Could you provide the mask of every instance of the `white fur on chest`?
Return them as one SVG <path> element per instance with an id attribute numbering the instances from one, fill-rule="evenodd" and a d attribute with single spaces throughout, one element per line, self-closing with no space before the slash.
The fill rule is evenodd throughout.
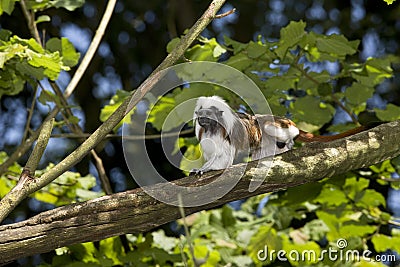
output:
<path id="1" fill-rule="evenodd" d="M 207 168 L 216 169 L 224 169 L 232 165 L 234 157 L 236 152 L 234 147 L 230 144 L 228 140 L 224 138 L 220 135 L 211 135 L 205 132 L 202 135 L 200 142 L 201 148 L 202 148 L 203 156 L 206 162 L 202 168 L 209 169 Z"/>

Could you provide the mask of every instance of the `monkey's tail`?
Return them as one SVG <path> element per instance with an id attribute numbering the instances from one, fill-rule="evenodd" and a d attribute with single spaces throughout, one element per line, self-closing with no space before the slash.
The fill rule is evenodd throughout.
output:
<path id="1" fill-rule="evenodd" d="M 299 134 L 295 139 L 296 141 L 305 142 L 328 142 L 339 139 L 356 134 L 361 132 L 375 127 L 383 123 L 384 122 L 374 122 L 366 125 L 363 125 L 335 135 L 327 136 L 321 136 L 315 135 L 311 133 L 300 130 Z"/>

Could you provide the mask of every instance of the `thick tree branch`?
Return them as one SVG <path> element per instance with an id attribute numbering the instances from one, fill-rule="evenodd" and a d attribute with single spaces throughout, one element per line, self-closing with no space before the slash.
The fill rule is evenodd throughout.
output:
<path id="1" fill-rule="evenodd" d="M 213 0 L 209 7 L 201 17 L 181 40 L 172 51 L 154 71 L 139 87 L 133 94 L 131 98 L 124 101 L 108 119 L 86 140 L 75 150 L 65 158 L 61 162 L 45 173 L 40 177 L 36 178 L 34 183 L 26 183 L 24 191 L 29 194 L 35 192 L 55 179 L 60 175 L 71 168 L 80 161 L 99 143 L 103 140 L 106 136 L 124 117 L 154 86 L 162 77 L 161 70 L 171 66 L 180 58 L 181 58 L 186 50 L 197 37 L 214 18 L 217 12 L 222 6 L 225 0 Z M 14 207 L 26 197 L 26 193 L 12 200 Z M 7 210 L 0 219 L 1 222 L 11 210 Z M 68 87 L 64 94 L 68 98 Z M 1 200 L 0 205 L 5 201 Z"/>
<path id="2" fill-rule="evenodd" d="M 0 226 L 0 263 L 4 263 L 21 257 L 49 251 L 59 247 L 81 242 L 94 241 L 121 234 L 147 231 L 153 228 L 179 218 L 180 214 L 178 207 L 168 205 L 152 198 L 141 189 L 137 189 L 108 196 L 47 211 L 25 221 L 8 225 Z M 400 120 L 382 125 L 367 131 L 329 143 L 313 143 L 275 157 L 270 169 L 264 163 L 268 161 L 264 159 L 256 169 L 256 161 L 248 164 L 246 171 L 236 186 L 226 195 L 214 202 L 203 206 L 188 208 L 184 210 L 187 215 L 205 209 L 212 208 L 231 201 L 248 197 L 263 193 L 280 190 L 344 173 L 350 170 L 366 167 L 400 155 Z M 222 176 L 218 176 L 219 172 L 215 172 L 205 175 L 202 179 L 192 176 L 175 181 L 177 185 L 194 187 L 207 184 L 211 181 L 216 181 L 215 192 L 193 193 L 191 198 L 207 199 L 231 181 L 231 177 L 239 173 L 242 165 L 236 165 L 226 170 Z M 166 195 L 173 199 L 177 199 L 177 192 L 165 192 L 161 183 L 146 188 L 160 194 Z M 248 188 L 251 181 L 260 178 L 265 180 L 256 191 L 249 192 Z"/>

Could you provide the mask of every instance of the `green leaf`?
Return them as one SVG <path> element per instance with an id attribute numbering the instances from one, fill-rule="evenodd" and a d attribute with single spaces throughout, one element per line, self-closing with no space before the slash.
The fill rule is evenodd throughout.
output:
<path id="1" fill-rule="evenodd" d="M 298 82 L 297 87 L 300 89 L 302 89 L 307 91 L 309 95 L 318 95 L 318 90 L 320 86 L 323 86 L 323 84 L 330 87 L 330 85 L 326 83 L 329 82 L 331 78 L 330 74 L 325 70 L 321 72 L 315 72 L 309 71 L 305 77 L 305 75 L 301 75 Z M 328 90 L 326 88 L 326 92 L 327 90 L 329 95 L 332 93 L 332 89 Z"/>
<path id="2" fill-rule="evenodd" d="M 320 35 L 319 36 L 316 40 L 316 47 L 317 47 L 319 51 L 324 52 L 330 54 L 341 56 L 351 55 L 357 52 L 358 44 L 359 46 L 359 41 L 349 41 L 342 35 L 333 34 L 328 36 Z"/>
<path id="3" fill-rule="evenodd" d="M 265 86 L 275 90 L 287 90 L 295 87 L 295 84 L 298 79 L 298 77 L 296 76 L 285 75 L 287 74 L 280 76 L 274 76 L 270 78 L 265 82 Z"/>
<path id="4" fill-rule="evenodd" d="M 125 254 L 124 251 L 121 241 L 122 240 L 118 237 L 112 237 L 101 240 L 99 243 L 99 253 L 102 257 L 100 258 L 105 258 L 111 260 L 112 267 L 117 265 L 122 266 L 123 264 L 124 263 L 120 260 L 120 256 Z M 106 265 L 101 265 L 104 266 L 108 266 Z"/>
<path id="5" fill-rule="evenodd" d="M 226 46 L 230 46 L 232 47 L 234 51 L 233 50 L 234 55 L 235 55 L 241 52 L 247 48 L 248 46 L 248 44 L 239 42 L 229 38 L 230 37 L 224 36 L 224 41 Z"/>
<path id="6" fill-rule="evenodd" d="M 12 188 L 16 185 L 16 181 L 14 181 L 2 176 L 0 176 L 0 198 L 3 198 L 11 189 Z"/>
<path id="7" fill-rule="evenodd" d="M 86 2 L 83 0 L 42 0 L 40 1 L 28 1 L 27 4 L 28 4 L 28 8 L 33 10 L 36 11 L 41 11 L 52 7 L 59 8 L 64 8 L 68 10 L 68 11 L 72 11 L 82 6 Z"/>
<path id="8" fill-rule="evenodd" d="M 233 215 L 233 211 L 231 207 L 227 205 L 225 205 L 222 207 L 221 216 L 221 220 L 224 228 L 233 227 L 236 223 L 236 219 Z"/>
<path id="9" fill-rule="evenodd" d="M 356 82 L 346 89 L 345 94 L 346 99 L 352 104 L 357 105 L 359 105 L 366 102 L 369 98 L 371 98 L 374 92 L 375 91 L 373 87 L 369 87 L 365 85 Z"/>
<path id="10" fill-rule="evenodd" d="M 0 83 L 0 97 L 3 95 L 15 95 L 21 92 L 22 91 L 24 87 L 25 81 L 12 70 L 9 70 L 4 72 L 0 70 L 0 74 L 1 78 Z"/>
<path id="11" fill-rule="evenodd" d="M 107 120 L 111 115 L 126 99 L 126 98 L 130 97 L 131 93 L 131 92 L 126 91 L 122 90 L 117 90 L 116 94 L 112 97 L 108 105 L 104 106 L 101 110 L 100 115 L 100 120 L 103 122 Z M 123 123 L 130 123 L 130 118 L 131 118 L 130 114 L 127 114 L 121 122 L 120 121 L 116 127 L 115 127 L 114 131 L 116 131 L 121 127 Z"/>
<path id="12" fill-rule="evenodd" d="M 62 51 L 61 49 L 62 60 L 65 65 L 71 67 L 75 66 L 78 62 L 80 57 L 80 53 L 76 52 L 75 48 L 71 42 L 67 39 L 67 38 L 63 37 L 61 39 L 61 43 Z"/>
<path id="13" fill-rule="evenodd" d="M 358 203 L 357 201 L 355 205 L 367 208 L 373 207 L 377 207 L 381 205 L 384 207 L 386 206 L 386 201 L 383 195 L 373 189 L 368 189 L 364 191 Z"/>
<path id="14" fill-rule="evenodd" d="M 87 243 L 77 244 L 69 246 L 68 248 L 71 254 L 74 255 L 74 258 L 85 263 L 96 263 L 100 262 L 96 258 L 97 250 L 92 242 L 87 242 Z"/>
<path id="15" fill-rule="evenodd" d="M 329 104 L 324 104 L 320 102 L 317 98 L 310 96 L 306 96 L 296 100 L 291 107 L 294 117 L 298 120 L 315 125 L 320 127 L 331 120 L 335 111 L 333 107 Z"/>
<path id="16" fill-rule="evenodd" d="M 399 120 L 400 118 L 400 107 L 390 103 L 387 105 L 385 110 L 374 108 L 374 112 L 375 111 L 378 118 L 382 121 L 390 121 Z"/>
<path id="17" fill-rule="evenodd" d="M 178 37 L 173 38 L 171 41 L 169 41 L 166 47 L 166 49 L 167 53 L 171 53 L 176 46 L 180 41 L 180 38 Z"/>
<path id="18" fill-rule="evenodd" d="M 383 0 L 389 5 L 395 2 L 397 0 Z"/>
<path id="19" fill-rule="evenodd" d="M 203 44 L 198 44 L 186 50 L 185 56 L 189 59 L 195 61 L 217 61 L 218 57 L 223 53 L 225 52 L 225 49 L 219 45 L 215 38 L 209 39 L 207 39 L 201 36 L 200 40 Z"/>
<path id="20" fill-rule="evenodd" d="M 251 237 L 250 243 L 248 247 L 249 252 L 249 256 L 257 263 L 261 262 L 258 256 L 260 251 L 264 251 L 267 246 L 268 250 L 269 251 L 273 250 L 277 251 L 282 249 L 282 242 L 281 238 L 277 235 L 276 230 L 269 225 L 262 225 L 258 230 L 256 234 Z M 270 257 L 268 257 L 264 263 L 270 263 Z M 274 255 L 274 259 L 277 254 Z"/>
<path id="21" fill-rule="evenodd" d="M 35 22 L 37 24 L 44 22 L 50 22 L 51 20 L 50 16 L 46 15 L 42 15 L 38 17 Z"/>
<path id="22" fill-rule="evenodd" d="M 364 64 L 354 63 L 349 67 L 349 71 L 351 76 L 358 81 L 363 84 L 367 86 L 374 86 L 382 83 L 385 79 L 393 77 L 393 70 L 390 65 L 399 62 L 399 58 L 394 56 L 389 55 L 383 58 L 368 58 Z"/>
<path id="23" fill-rule="evenodd" d="M 358 237 L 362 237 L 367 236 L 375 232 L 378 228 L 377 226 L 367 225 L 345 224 L 347 225 L 343 225 L 339 228 L 339 232 L 341 236 L 341 238 Z"/>
<path id="24" fill-rule="evenodd" d="M 0 0 L 0 15 L 5 12 L 6 13 L 9 15 L 11 15 L 12 11 L 13 11 L 15 6 L 15 2 L 20 1 L 18 0 Z"/>
<path id="25" fill-rule="evenodd" d="M 258 43 L 254 42 L 250 42 L 247 48 L 247 51 L 249 58 L 253 58 L 254 59 L 259 57 L 266 53 L 267 53 L 266 48 L 266 47 Z"/>
<path id="26" fill-rule="evenodd" d="M 250 67 L 253 63 L 253 60 L 248 57 L 248 55 L 242 52 L 240 53 L 239 53 L 230 57 L 225 63 L 225 64 L 241 71 L 243 71 Z"/>
<path id="27" fill-rule="evenodd" d="M 46 42 L 46 49 L 54 53 L 57 52 L 62 56 L 62 62 L 67 66 L 71 67 L 75 66 L 78 62 L 80 57 L 80 54 L 76 52 L 75 48 L 72 44 L 67 38 L 63 37 L 60 39 L 56 38 L 52 38 Z"/>
<path id="28" fill-rule="evenodd" d="M 276 201 L 278 201 L 284 205 L 298 205 L 304 202 L 309 201 L 314 199 L 320 194 L 322 187 L 321 183 L 308 183 L 306 184 L 294 187 L 288 188 L 282 197 L 281 197 Z M 303 192 L 300 195 L 299 192 Z"/>
<path id="29" fill-rule="evenodd" d="M 315 202 L 328 205 L 329 206 L 339 206 L 342 204 L 347 203 L 347 201 L 346 194 L 337 187 L 330 184 L 325 184 L 319 196 L 314 199 Z"/>
<path id="30" fill-rule="evenodd" d="M 55 100 L 57 97 L 53 92 L 46 90 L 42 90 L 39 96 L 38 100 L 41 104 L 46 105 L 47 105 L 48 102 L 55 102 Z"/>
<path id="31" fill-rule="evenodd" d="M 281 37 L 277 48 L 274 50 L 277 55 L 282 59 L 284 58 L 288 50 L 288 49 L 292 48 L 297 45 L 306 33 L 305 31 L 306 23 L 302 21 L 297 22 L 291 21 L 288 26 L 285 27 L 281 29 L 280 33 Z"/>
<path id="32" fill-rule="evenodd" d="M 59 74 L 62 69 L 69 70 L 63 67 L 60 63 L 61 59 L 60 56 L 58 52 L 51 54 L 47 55 L 38 53 L 31 50 L 26 50 L 26 54 L 31 59 L 27 62 L 31 65 L 38 68 L 43 68 L 44 70 L 44 74 L 50 79 L 54 81 L 57 79 Z"/>
<path id="33" fill-rule="evenodd" d="M 85 1 L 86 0 L 67 0 L 69 1 L 63 0 L 54 0 L 48 2 L 53 6 L 57 8 L 64 8 L 68 10 L 69 11 L 73 11 L 78 8 L 84 5 Z"/>
<path id="34" fill-rule="evenodd" d="M 399 251 L 400 249 L 400 236 L 396 236 L 392 237 L 381 234 L 377 234 L 373 236 L 371 240 L 373 244 L 376 251 L 379 252 L 384 252 L 389 249 L 393 249 L 395 251 Z"/>
<path id="35" fill-rule="evenodd" d="M 359 178 L 358 181 L 356 177 L 351 177 L 346 179 L 345 184 L 343 187 L 343 189 L 346 194 L 350 199 L 355 200 L 356 200 L 356 197 L 357 193 L 361 192 L 369 186 L 369 180 L 364 178 Z"/>
<path id="36" fill-rule="evenodd" d="M 317 90 L 319 95 L 322 96 L 326 96 L 331 95 L 333 90 L 331 84 L 325 83 L 320 83 L 318 86 Z"/>
<path id="37" fill-rule="evenodd" d="M 216 59 L 217 58 L 226 52 L 226 49 L 219 45 L 219 44 L 217 45 L 216 45 L 213 51 L 213 55 Z"/>
<path id="38" fill-rule="evenodd" d="M 329 229 L 329 231 L 326 236 L 329 241 L 333 241 L 341 237 L 339 233 L 339 229 L 341 225 L 341 224 L 338 218 L 333 214 L 331 214 L 321 210 L 318 210 L 316 213 L 317 217 L 324 222 Z"/>

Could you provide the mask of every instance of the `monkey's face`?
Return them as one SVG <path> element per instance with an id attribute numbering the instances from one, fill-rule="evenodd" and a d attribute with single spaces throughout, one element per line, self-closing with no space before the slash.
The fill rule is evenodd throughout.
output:
<path id="1" fill-rule="evenodd" d="M 211 106 L 210 108 L 205 108 L 199 107 L 201 108 L 196 111 L 195 112 L 199 125 L 206 129 L 206 130 L 215 128 L 222 123 L 222 115 L 223 111 L 218 110 L 215 106 Z"/>

